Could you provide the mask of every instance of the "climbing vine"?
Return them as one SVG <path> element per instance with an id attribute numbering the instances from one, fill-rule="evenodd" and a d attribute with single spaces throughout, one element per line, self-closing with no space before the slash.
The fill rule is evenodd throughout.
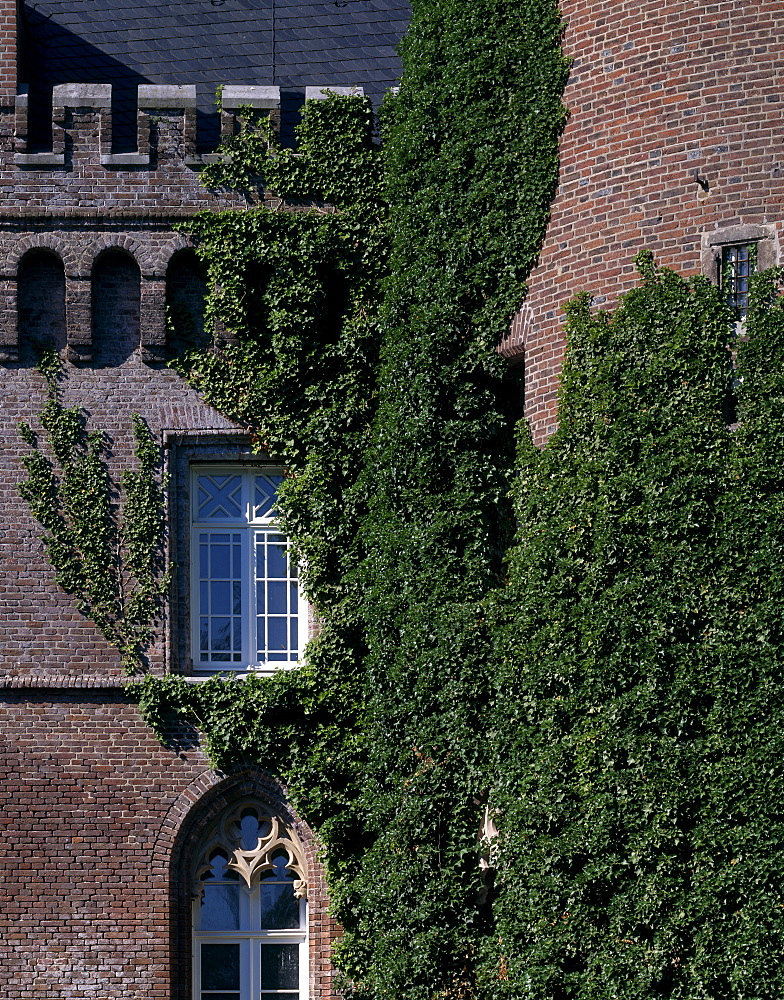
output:
<path id="1" fill-rule="evenodd" d="M 306 559 L 306 589 L 321 618 L 321 630 L 298 671 L 233 682 L 213 679 L 196 687 L 179 678 L 145 679 L 140 692 L 142 711 L 162 735 L 173 714 L 198 726 L 217 765 L 252 759 L 279 774 L 324 845 L 332 908 L 346 931 L 335 952 L 347 994 L 360 998 L 462 998 L 474 995 L 481 942 L 494 934 L 479 873 L 477 836 L 488 782 L 482 737 L 487 721 L 491 642 L 481 601 L 502 580 L 502 557 L 513 527 L 508 492 L 521 390 L 494 349 L 525 293 L 525 279 L 538 253 L 557 176 L 557 141 L 566 116 L 560 98 L 566 75 L 557 9 L 552 2 L 417 0 L 402 51 L 404 68 L 399 95 L 388 97 L 381 115 L 382 147 L 375 145 L 371 106 L 361 98 L 331 98 L 307 104 L 296 154 L 276 148 L 270 131 L 255 134 L 244 170 L 241 135 L 228 151 L 232 173 L 211 172 L 209 184 L 238 184 L 259 173 L 274 201 L 239 212 L 199 215 L 191 229 L 215 289 L 208 310 L 222 332 L 214 351 L 182 358 L 181 369 L 208 401 L 252 430 L 259 449 L 290 470 L 280 499 L 285 525 Z"/>
<path id="2" fill-rule="evenodd" d="M 744 341 L 734 340 L 733 315 L 719 292 L 702 277 L 685 280 L 640 256 L 642 282 L 612 315 L 592 312 L 586 295 L 570 306 L 558 430 L 542 453 L 522 434 L 515 497 L 519 535 L 509 559 L 509 584 L 488 604 L 496 651 L 488 754 L 494 762 L 490 798 L 500 833 L 494 848 L 497 876 L 494 909 L 499 947 L 489 952 L 483 996 L 495 998 L 767 998 L 781 996 L 782 974 L 766 960 L 784 945 L 784 897 L 779 880 L 782 828 L 782 642 L 784 638 L 782 403 L 784 396 L 784 301 L 775 294 L 783 272 L 767 272 L 754 279 Z"/>
<path id="3" fill-rule="evenodd" d="M 119 515 L 112 498 L 117 490 L 110 478 L 105 459 L 107 440 L 103 430 L 87 431 L 85 415 L 78 407 L 64 407 L 59 396 L 60 362 L 55 354 L 46 354 L 38 366 L 46 382 L 48 398 L 40 417 L 48 448 L 39 448 L 39 435 L 28 423 L 19 424 L 20 434 L 31 450 L 22 460 L 29 477 L 20 484 L 20 493 L 45 531 L 43 542 L 49 559 L 55 569 L 57 583 L 75 599 L 77 609 L 92 620 L 109 643 L 119 650 L 125 670 L 133 672 L 143 666 L 145 650 L 154 638 L 154 625 L 169 578 L 163 570 L 164 497 L 157 473 L 160 461 L 159 447 L 141 417 L 132 415 L 136 468 L 123 471 L 120 482 L 125 499 Z"/>

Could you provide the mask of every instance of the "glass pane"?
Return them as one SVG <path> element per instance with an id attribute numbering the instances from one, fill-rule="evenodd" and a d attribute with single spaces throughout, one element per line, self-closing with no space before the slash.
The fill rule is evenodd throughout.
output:
<path id="1" fill-rule="evenodd" d="M 213 627 L 212 640 L 212 647 L 216 650 L 225 651 L 230 649 L 230 639 L 231 635 L 230 624 L 230 619 L 226 618 L 214 618 L 212 622 Z"/>
<path id="2" fill-rule="evenodd" d="M 205 944 L 201 945 L 201 990 L 240 990 L 240 947 L 239 943 L 227 944 Z"/>
<path id="3" fill-rule="evenodd" d="M 261 989 L 297 989 L 299 984 L 299 946 L 295 944 L 275 945 L 265 945 L 261 946 Z"/>
<path id="4" fill-rule="evenodd" d="M 238 518 L 242 516 L 241 497 L 241 476 L 220 476 L 198 475 L 198 519 L 215 519 Z"/>
<path id="5" fill-rule="evenodd" d="M 236 930 L 239 926 L 239 885 L 207 884 L 204 889 L 200 913 L 201 917 L 200 930 L 212 931 L 225 930 Z"/>
<path id="6" fill-rule="evenodd" d="M 231 584 L 227 581 L 213 581 L 210 586 L 211 594 L 211 614 L 227 615 L 231 613 L 231 601 L 230 597 L 231 589 Z"/>
<path id="7" fill-rule="evenodd" d="M 267 551 L 268 565 L 267 574 L 269 578 L 277 578 L 288 579 L 288 570 L 285 546 L 277 544 L 270 544 Z"/>
<path id="8" fill-rule="evenodd" d="M 284 650 L 288 648 L 287 637 L 287 622 L 285 618 L 270 618 L 268 621 L 268 648 L 271 650 Z"/>
<path id="9" fill-rule="evenodd" d="M 240 993 L 227 993 L 203 992 L 202 995 L 203 1000 L 240 1000 Z M 291 1000 L 293 994 L 287 994 L 288 1000 Z"/>
<path id="10" fill-rule="evenodd" d="M 273 581 L 268 584 L 268 604 L 267 611 L 271 614 L 286 614 L 287 610 L 287 584 L 283 581 Z"/>
<path id="11" fill-rule="evenodd" d="M 213 543 L 211 547 L 211 570 L 210 575 L 214 578 L 216 577 L 227 578 L 231 576 L 230 567 L 230 548 L 228 544 L 214 544 L 217 540 L 221 540 L 226 536 L 212 536 Z"/>
<path id="12" fill-rule="evenodd" d="M 290 992 L 282 993 L 262 991 L 261 995 L 264 1000 L 298 1000 L 299 996 L 299 992 Z"/>
<path id="13" fill-rule="evenodd" d="M 261 926 L 266 929 L 276 930 L 281 929 L 299 928 L 299 902 L 294 896 L 293 886 L 289 884 L 272 883 L 266 884 L 262 882 L 260 887 L 261 897 Z"/>

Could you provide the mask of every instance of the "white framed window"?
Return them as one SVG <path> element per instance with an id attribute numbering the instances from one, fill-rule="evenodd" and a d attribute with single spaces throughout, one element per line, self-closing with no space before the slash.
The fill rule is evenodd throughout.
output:
<path id="1" fill-rule="evenodd" d="M 258 466 L 242 467 L 213 465 L 191 467 L 191 584 L 192 660 L 196 671 L 256 670 L 266 672 L 295 665 L 301 657 L 306 635 L 306 605 L 300 591 L 297 566 L 290 557 L 290 541 L 278 529 L 276 517 L 277 491 L 283 478 L 279 471 Z"/>
<path id="2" fill-rule="evenodd" d="M 201 855 L 196 874 L 193 917 L 194 939 L 194 1000 L 308 1000 L 307 910 L 304 859 L 299 843 L 278 818 L 261 807 L 247 803 L 221 819 Z"/>

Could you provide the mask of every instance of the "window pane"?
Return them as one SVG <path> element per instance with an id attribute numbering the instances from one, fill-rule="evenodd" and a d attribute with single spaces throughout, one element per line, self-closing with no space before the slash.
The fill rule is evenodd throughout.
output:
<path id="1" fill-rule="evenodd" d="M 240 947 L 239 943 L 229 944 L 205 944 L 201 945 L 201 990 L 240 990 Z"/>
<path id="2" fill-rule="evenodd" d="M 268 930 L 299 928 L 299 902 L 294 896 L 293 885 L 276 883 L 267 884 L 261 883 L 261 926 Z"/>
<path id="3" fill-rule="evenodd" d="M 227 618 L 213 618 L 212 623 L 212 646 L 214 650 L 226 651 L 230 649 L 230 629 L 231 621 Z"/>
<path id="4" fill-rule="evenodd" d="M 268 621 L 268 649 L 271 651 L 275 650 L 278 651 L 288 649 L 287 637 L 286 618 L 270 618 Z"/>
<path id="5" fill-rule="evenodd" d="M 215 544 L 227 538 L 227 536 L 215 535 L 211 535 L 211 544 L 210 576 L 215 577 L 227 578 L 231 576 L 230 563 L 230 548 L 228 544 Z"/>
<path id="6" fill-rule="evenodd" d="M 201 930 L 213 931 L 218 930 L 236 930 L 239 926 L 239 885 L 211 885 L 207 884 L 204 888 L 200 914 L 201 924 Z"/>
<path id="7" fill-rule="evenodd" d="M 267 588 L 268 594 L 268 602 L 267 611 L 271 614 L 284 614 L 288 611 L 286 598 L 287 584 L 283 581 L 274 581 L 269 583 Z"/>
<path id="8" fill-rule="evenodd" d="M 299 984 L 299 948 L 297 944 L 287 945 L 261 945 L 261 990 L 297 989 Z"/>
<path id="9" fill-rule="evenodd" d="M 269 578 L 277 578 L 288 579 L 288 570 L 285 545 L 271 544 L 267 546 L 267 555 L 268 563 L 267 574 Z"/>
<path id="10" fill-rule="evenodd" d="M 283 478 L 282 476 L 268 475 L 268 476 L 255 476 L 254 510 L 253 515 L 255 519 L 261 519 L 274 518 L 276 514 L 274 507 L 278 488 Z"/>
<path id="11" fill-rule="evenodd" d="M 215 519 L 240 518 L 243 514 L 241 498 L 241 485 L 242 481 L 240 476 L 198 475 L 198 507 L 197 516 L 198 520 Z"/>
<path id="12" fill-rule="evenodd" d="M 231 601 L 230 597 L 231 589 L 231 585 L 229 581 L 213 581 L 211 584 L 211 612 L 214 614 L 227 615 L 231 613 Z"/>

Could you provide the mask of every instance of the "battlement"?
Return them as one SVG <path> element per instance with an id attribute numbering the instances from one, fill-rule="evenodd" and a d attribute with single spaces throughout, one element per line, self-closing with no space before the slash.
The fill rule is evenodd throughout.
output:
<path id="1" fill-rule="evenodd" d="M 113 152 L 112 136 L 112 85 L 72 83 L 52 87 L 52 151 L 32 152 L 28 142 L 30 109 L 28 87 L 20 87 L 15 102 L 14 165 L 21 168 L 46 169 L 66 168 L 75 157 L 95 161 L 108 170 L 155 168 L 159 159 L 180 161 L 187 167 L 198 169 L 219 158 L 215 153 L 198 154 L 196 150 L 196 112 L 197 98 L 195 85 L 173 85 L 143 84 L 138 86 L 137 149 L 131 152 Z M 265 111 L 277 127 L 280 120 L 280 88 L 276 86 L 229 85 L 222 86 L 219 106 L 221 138 L 226 138 L 238 131 L 240 108 L 247 107 Z M 306 87 L 305 100 L 321 99 L 328 93 L 362 96 L 363 88 L 323 85 Z"/>

